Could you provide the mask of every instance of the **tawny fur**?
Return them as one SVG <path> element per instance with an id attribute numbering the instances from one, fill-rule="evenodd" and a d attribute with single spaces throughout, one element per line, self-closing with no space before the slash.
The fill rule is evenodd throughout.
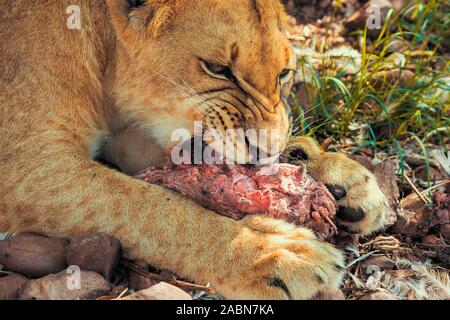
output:
<path id="1" fill-rule="evenodd" d="M 332 246 L 316 240 L 311 231 L 263 217 L 249 217 L 239 222 L 214 214 L 177 194 L 157 186 L 150 185 L 103 166 L 93 160 L 101 152 L 124 171 L 132 173 L 149 165 L 161 165 L 167 161 L 164 154 L 172 147 L 170 139 L 172 130 L 182 127 L 190 129 L 194 120 L 204 120 L 212 127 L 278 128 L 287 134 L 289 125 L 286 107 L 280 99 L 280 86 L 276 80 L 283 68 L 292 68 L 293 55 L 282 30 L 284 12 L 275 0 L 227 0 L 150 0 L 142 6 L 130 11 L 126 0 L 76 1 L 81 10 L 82 30 L 68 30 L 66 9 L 73 1 L 18 0 L 2 2 L 0 6 L 0 157 L 0 175 L 0 231 L 31 231 L 67 237 L 96 232 L 110 233 L 120 239 L 128 257 L 144 259 L 156 267 L 170 269 L 182 276 L 203 283 L 209 283 L 227 298 L 278 299 L 307 299 L 319 291 L 338 288 L 342 275 L 343 255 Z M 258 102 L 244 101 L 248 107 L 234 109 L 228 104 L 209 117 L 194 108 L 200 103 L 198 93 L 231 86 L 204 73 L 199 64 L 199 58 L 230 65 L 244 90 Z M 382 215 L 377 207 L 379 190 L 357 187 L 351 200 L 353 206 L 364 205 L 373 217 L 358 227 L 366 234 L 381 225 L 372 223 Z M 332 164 L 323 165 L 320 157 L 311 159 L 310 166 L 324 182 L 336 179 L 334 167 L 348 162 L 347 158 L 336 155 Z M 353 163 L 342 171 L 338 183 L 350 187 L 364 178 L 365 172 Z M 275 277 L 286 283 L 287 291 L 273 285 Z M 286 137 L 281 137 L 281 146 L 286 145 Z M 368 191 L 374 191 L 376 202 Z M 231 116 L 241 111 L 240 118 Z"/>

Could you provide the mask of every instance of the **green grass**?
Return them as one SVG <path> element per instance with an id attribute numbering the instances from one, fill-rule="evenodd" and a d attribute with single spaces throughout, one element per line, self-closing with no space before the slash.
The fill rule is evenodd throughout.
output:
<path id="1" fill-rule="evenodd" d="M 362 138 L 357 148 L 368 147 L 378 150 L 389 150 L 402 156 L 402 145 L 398 142 L 409 138 L 417 143 L 423 154 L 427 160 L 426 144 L 431 143 L 447 149 L 445 137 L 450 135 L 450 103 L 448 99 L 450 87 L 449 63 L 443 55 L 450 49 L 449 30 L 450 13 L 449 6 L 442 1 L 423 1 L 416 1 L 399 13 L 391 11 L 378 37 L 370 39 L 367 29 L 355 31 L 349 36 L 361 39 L 361 61 L 358 73 L 347 77 L 344 72 L 330 70 L 329 66 L 318 70 L 305 58 L 299 58 L 299 76 L 308 80 L 303 84 L 308 100 L 308 106 L 301 105 L 293 93 L 294 107 L 298 117 L 295 123 L 294 134 L 314 135 L 320 137 L 332 137 L 336 139 L 353 138 L 357 135 Z M 394 52 L 392 44 L 400 42 L 406 43 L 400 54 L 396 53 L 394 61 L 388 57 Z M 399 77 L 390 77 L 386 74 L 393 69 L 398 69 Z M 435 67 L 440 64 L 439 70 Z"/>

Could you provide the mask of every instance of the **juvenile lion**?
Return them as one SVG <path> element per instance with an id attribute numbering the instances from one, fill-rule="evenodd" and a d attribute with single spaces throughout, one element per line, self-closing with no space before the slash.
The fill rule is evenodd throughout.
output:
<path id="1" fill-rule="evenodd" d="M 311 231 L 257 215 L 237 222 L 213 213 L 166 189 L 139 181 L 128 176 L 150 165 L 162 165 L 168 150 L 172 148 L 171 133 L 176 128 L 191 128 L 194 120 L 203 121 L 208 126 L 224 130 L 228 128 L 278 128 L 282 133 L 279 144 L 285 147 L 290 124 L 289 108 L 284 102 L 284 95 L 289 91 L 295 65 L 295 59 L 283 30 L 284 11 L 276 0 L 157 0 L 137 1 L 115 0 L 89 1 L 17 0 L 0 3 L 0 106 L 1 136 L 0 229 L 11 231 L 33 231 L 55 236 L 72 236 L 94 232 L 110 233 L 120 239 L 129 257 L 144 259 L 155 266 L 172 270 L 182 276 L 203 283 L 209 283 L 227 298 L 278 299 L 308 299 L 320 291 L 338 288 L 342 277 L 344 263 L 342 254 L 332 246 L 317 240 Z M 366 234 L 381 227 L 385 219 L 386 201 L 370 173 L 342 155 L 323 153 L 311 139 L 299 138 L 288 149 L 306 159 L 311 173 L 319 180 L 338 187 L 341 210 L 338 214 L 350 230 Z M 75 4 L 81 8 L 81 30 L 68 30 L 66 8 Z M 125 173 L 110 169 L 95 160 L 104 157 Z"/>

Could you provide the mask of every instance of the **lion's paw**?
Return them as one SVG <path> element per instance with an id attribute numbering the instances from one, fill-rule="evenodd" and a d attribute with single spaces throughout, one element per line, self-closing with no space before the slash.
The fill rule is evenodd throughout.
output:
<path id="1" fill-rule="evenodd" d="M 344 258 L 342 253 L 331 245 L 318 240 L 310 230 L 296 227 L 278 220 L 264 217 L 248 216 L 238 223 L 242 227 L 231 243 L 231 255 L 226 258 L 230 268 L 218 281 L 225 297 L 235 299 L 309 299 L 321 292 L 337 290 L 342 280 L 344 267 Z"/>
<path id="2" fill-rule="evenodd" d="M 341 198 L 337 197 L 339 208 L 337 214 L 340 224 L 347 232 L 359 234 L 367 235 L 382 228 L 386 223 L 389 210 L 389 205 L 385 196 L 378 186 L 376 179 L 369 171 L 359 176 L 361 181 L 347 186 L 343 186 L 329 185 L 327 186 L 334 195 L 343 195 Z"/>
<path id="3" fill-rule="evenodd" d="M 287 152 L 289 159 L 292 163 L 305 163 L 309 173 L 316 179 L 326 185 L 338 202 L 339 206 L 337 214 L 340 225 L 348 232 L 366 235 L 371 233 L 380 229 L 386 224 L 389 207 L 388 201 L 378 185 L 376 177 L 366 168 L 362 165 L 342 154 L 338 153 L 323 152 L 315 140 L 304 137 L 298 137 L 291 142 Z"/>

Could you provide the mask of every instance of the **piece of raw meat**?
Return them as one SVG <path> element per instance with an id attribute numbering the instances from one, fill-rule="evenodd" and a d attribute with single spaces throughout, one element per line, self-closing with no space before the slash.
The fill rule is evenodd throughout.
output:
<path id="1" fill-rule="evenodd" d="M 152 167 L 139 174 L 137 178 L 153 184 L 157 184 L 178 192 L 206 207 L 228 217 L 238 220 L 249 214 L 261 214 L 266 215 L 312 229 L 321 239 L 328 239 L 336 235 L 337 231 L 336 227 L 332 220 L 336 212 L 337 204 L 334 198 L 323 184 L 316 181 L 308 175 L 304 166 L 296 166 L 288 164 L 274 164 L 266 167 L 231 165 L 183 165 L 166 167 L 162 171 Z"/>

